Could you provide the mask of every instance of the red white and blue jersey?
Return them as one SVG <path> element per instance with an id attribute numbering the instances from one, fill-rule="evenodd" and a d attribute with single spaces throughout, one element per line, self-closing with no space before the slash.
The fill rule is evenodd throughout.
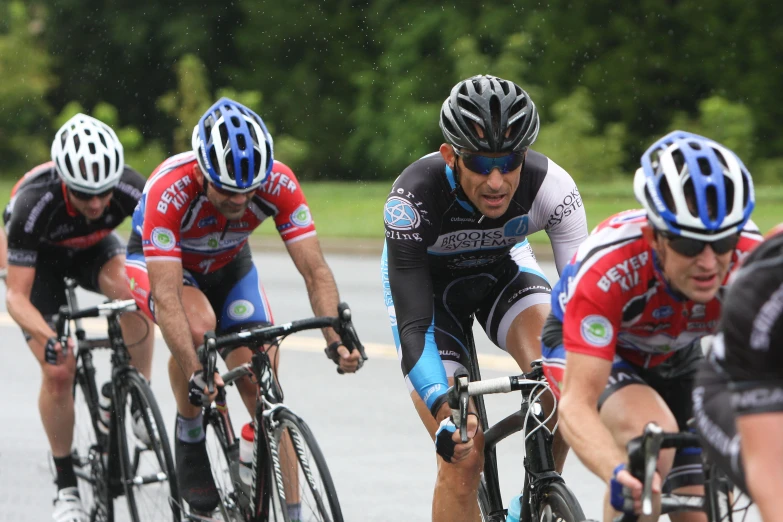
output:
<path id="1" fill-rule="evenodd" d="M 562 339 L 565 350 L 595 356 L 612 361 L 617 356 L 637 366 L 650 367 L 658 365 L 677 351 L 692 345 L 702 337 L 715 332 L 722 306 L 717 298 L 705 304 L 694 303 L 673 290 L 663 278 L 656 255 L 642 235 L 642 228 L 647 225 L 646 212 L 639 210 L 616 214 L 597 226 L 562 273 L 561 278 L 552 293 L 552 313 L 562 325 Z M 749 221 L 741 234 L 731 260 L 729 275 L 739 263 L 762 239 L 755 225 Z M 555 361 L 549 360 L 548 365 L 557 365 Z"/>
<path id="2" fill-rule="evenodd" d="M 158 260 L 181 260 L 184 269 L 198 273 L 211 273 L 226 265 L 235 257 L 246 243 L 249 236 L 266 218 L 272 217 L 284 242 L 289 243 L 315 235 L 316 231 L 306 199 L 291 168 L 275 160 L 271 173 L 254 194 L 245 214 L 238 220 L 228 220 L 208 200 L 203 189 L 196 180 L 198 165 L 193 152 L 186 152 L 168 159 L 154 171 L 145 185 L 143 195 L 133 214 L 133 230 L 128 247 L 129 253 L 143 253 L 147 262 Z"/>

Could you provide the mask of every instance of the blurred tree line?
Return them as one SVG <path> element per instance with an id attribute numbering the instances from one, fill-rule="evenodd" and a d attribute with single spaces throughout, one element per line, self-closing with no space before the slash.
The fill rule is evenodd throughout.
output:
<path id="1" fill-rule="evenodd" d="M 658 136 L 675 127 L 698 132 L 725 143 L 743 158 L 758 181 L 779 181 L 783 164 L 783 104 L 778 102 L 783 82 L 783 44 L 782 5 L 742 0 L 644 0 L 620 3 L 613 0 L 479 3 L 399 0 L 310 0 L 217 2 L 129 0 L 99 2 L 88 0 L 4 0 L 0 5 L 0 172 L 15 177 L 46 157 L 56 128 L 77 110 L 90 113 L 114 126 L 125 145 L 127 162 L 147 175 L 166 155 L 190 148 L 190 133 L 200 114 L 221 94 L 246 102 L 262 116 L 275 137 L 275 155 L 306 179 L 391 179 L 413 160 L 437 149 L 442 140 L 437 122 L 440 105 L 456 82 L 473 74 L 489 73 L 516 81 L 531 94 L 541 113 L 542 131 L 534 148 L 547 154 L 581 180 L 604 180 L 632 173 L 641 152 Z"/>

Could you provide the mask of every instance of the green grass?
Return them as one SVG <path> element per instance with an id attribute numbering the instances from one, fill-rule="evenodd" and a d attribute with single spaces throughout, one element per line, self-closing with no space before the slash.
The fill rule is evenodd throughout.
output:
<path id="1" fill-rule="evenodd" d="M 338 238 L 383 238 L 382 208 L 391 186 L 392 182 L 303 182 L 304 188 L 320 236 Z M 579 184 L 587 214 L 590 229 L 607 217 L 622 210 L 640 207 L 633 195 L 630 179 L 605 183 Z M 780 206 L 783 202 L 783 186 L 757 186 L 756 191 L 757 204 L 752 218 L 764 233 L 782 220 Z M 0 180 L 0 203 L 5 207 L 14 180 Z M 256 233 L 262 236 L 273 236 L 278 235 L 272 223 L 259 227 Z M 548 243 L 546 234 L 539 233 L 530 237 L 533 243 Z M 120 230 L 129 231 L 130 225 L 128 220 L 121 225 Z"/>

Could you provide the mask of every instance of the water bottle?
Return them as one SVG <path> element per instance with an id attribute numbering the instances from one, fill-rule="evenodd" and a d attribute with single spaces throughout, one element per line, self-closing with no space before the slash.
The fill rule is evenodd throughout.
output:
<path id="1" fill-rule="evenodd" d="M 106 381 L 101 388 L 101 394 L 99 398 L 99 418 L 98 427 L 101 432 L 108 435 L 109 431 L 110 421 L 112 413 L 112 385 L 111 381 Z"/>
<path id="2" fill-rule="evenodd" d="M 522 497 L 522 493 L 512 498 L 509 506 L 507 514 L 506 522 L 520 522 Z"/>
<path id="3" fill-rule="evenodd" d="M 252 481 L 252 466 L 254 450 L 254 428 L 252 423 L 247 423 L 242 427 L 239 448 L 239 476 L 243 483 L 250 485 Z"/>

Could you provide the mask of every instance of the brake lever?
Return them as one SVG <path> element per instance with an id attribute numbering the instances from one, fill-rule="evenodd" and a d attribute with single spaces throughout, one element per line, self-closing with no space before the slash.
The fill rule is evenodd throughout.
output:
<path id="1" fill-rule="evenodd" d="M 201 363 L 205 370 L 205 376 L 207 384 L 207 389 L 210 396 L 214 391 L 214 375 L 216 367 L 217 352 L 216 339 L 214 331 L 209 331 L 204 334 L 204 347 L 205 351 L 204 355 L 207 361 L 202 360 Z"/>
<path id="2" fill-rule="evenodd" d="M 654 423 L 649 423 L 645 428 L 645 442 L 644 440 L 646 460 L 644 464 L 644 478 L 642 494 L 642 514 L 649 516 L 653 513 L 652 498 L 652 485 L 656 468 L 658 456 L 661 448 L 663 437 L 663 431 L 661 427 Z"/>
<path id="3" fill-rule="evenodd" d="M 465 444 L 468 440 L 467 431 L 468 407 L 469 399 L 468 386 L 470 377 L 466 369 L 460 368 L 454 372 L 454 386 L 449 389 L 448 394 L 448 403 L 452 411 L 452 420 L 458 427 L 460 431 L 461 442 Z"/>

